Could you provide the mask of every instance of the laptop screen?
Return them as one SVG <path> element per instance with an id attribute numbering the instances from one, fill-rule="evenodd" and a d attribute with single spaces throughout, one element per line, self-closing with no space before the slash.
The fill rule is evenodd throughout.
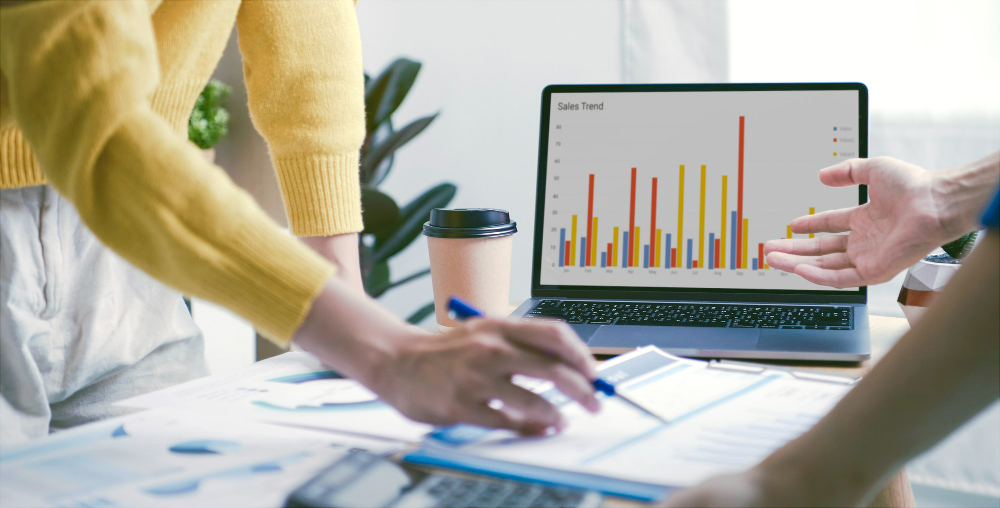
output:
<path id="1" fill-rule="evenodd" d="M 818 179 L 817 170 L 851 158 L 866 156 L 866 89 L 860 84 L 819 85 L 640 85 L 550 86 L 543 95 L 538 208 L 535 254 L 535 288 L 648 288 L 729 292 L 864 293 L 861 288 L 836 289 L 820 286 L 767 265 L 762 245 L 769 239 L 811 237 L 791 233 L 790 222 L 798 216 L 855 206 L 866 199 L 864 187 L 827 188 Z"/>

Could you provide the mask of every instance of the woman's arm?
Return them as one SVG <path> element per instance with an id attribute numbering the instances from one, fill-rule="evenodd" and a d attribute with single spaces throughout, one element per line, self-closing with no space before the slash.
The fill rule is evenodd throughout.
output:
<path id="1" fill-rule="evenodd" d="M 981 242 L 927 313 L 835 408 L 812 429 L 773 454 L 754 469 L 742 474 L 718 478 L 667 499 L 668 506 L 816 506 L 849 506 L 862 504 L 909 459 L 934 445 L 1000 396 L 1000 235 L 993 231 Z"/>
<path id="2" fill-rule="evenodd" d="M 13 116 L 31 144 L 49 181 L 75 205 L 82 219 L 102 242 L 133 264 L 162 281 L 191 294 L 221 303 L 251 320 L 262 332 L 286 341 L 291 338 L 325 362 L 365 383 L 383 398 L 413 418 L 436 423 L 468 422 L 536 433 L 561 424 L 559 411 L 539 396 L 509 382 L 516 373 L 551 380 L 569 396 L 595 411 L 598 404 L 589 381 L 597 374 L 588 350 L 567 326 L 548 323 L 515 323 L 481 318 L 436 337 L 406 325 L 332 275 L 333 267 L 309 248 L 281 231 L 247 194 L 237 189 L 220 168 L 207 163 L 192 145 L 175 134 L 148 106 L 158 78 L 155 47 L 146 4 L 122 1 L 86 2 L 50 0 L 0 9 L 0 70 L 5 78 Z M 348 167 L 335 161 L 351 154 L 309 157 L 320 168 Z M 320 173 L 318 177 L 351 179 L 347 172 Z M 493 400 L 504 401 L 501 410 L 490 405 Z M 361 220 L 358 206 L 348 209 Z"/>
<path id="3" fill-rule="evenodd" d="M 206 162 L 192 145 L 175 134 L 160 116 L 151 111 L 149 100 L 159 80 L 156 48 L 147 4 L 139 2 L 104 2 L 46 1 L 0 8 L 0 68 L 6 81 L 10 112 L 31 146 L 46 177 L 57 190 L 74 204 L 83 221 L 103 243 L 140 269 L 174 288 L 224 305 L 253 322 L 263 333 L 280 341 L 289 341 L 334 268 L 305 246 L 284 234 L 245 192 L 236 187 L 221 169 Z"/>
<path id="4" fill-rule="evenodd" d="M 237 18 L 241 50 L 252 118 L 269 145 L 291 231 L 338 268 L 337 274 L 348 286 L 363 292 L 358 255 L 358 232 L 362 230 L 358 157 L 364 134 L 364 83 L 359 30 L 353 2 L 298 0 L 294 2 L 255 1 L 242 3 Z"/>

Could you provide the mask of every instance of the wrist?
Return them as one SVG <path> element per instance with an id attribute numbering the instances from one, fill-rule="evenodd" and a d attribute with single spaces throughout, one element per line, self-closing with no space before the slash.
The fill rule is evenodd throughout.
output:
<path id="1" fill-rule="evenodd" d="M 933 172 L 932 177 L 932 189 L 938 210 L 938 214 L 945 236 L 943 243 L 980 228 L 980 215 L 992 196 L 1000 179 L 1000 158 L 995 154 L 984 159 L 959 167 Z"/>
<path id="2" fill-rule="evenodd" d="M 315 356 L 324 364 L 370 387 L 390 368 L 398 351 L 398 345 L 417 336 L 419 329 L 406 324 L 376 304 L 372 299 L 349 288 L 334 275 L 325 285 L 313 302 L 309 312 L 293 338 L 295 344 Z"/>
<path id="3" fill-rule="evenodd" d="M 337 270 L 336 276 L 349 287 L 358 291 L 364 293 L 363 281 L 361 276 L 360 261 L 358 246 L 359 238 L 357 233 L 342 234 L 327 236 L 300 237 L 300 240 L 335 266 Z"/>

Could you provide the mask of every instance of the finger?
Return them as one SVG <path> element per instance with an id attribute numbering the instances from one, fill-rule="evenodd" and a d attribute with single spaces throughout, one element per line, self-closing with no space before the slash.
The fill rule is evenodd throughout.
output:
<path id="1" fill-rule="evenodd" d="M 523 429 L 544 429 L 553 427 L 560 430 L 565 426 L 565 419 L 559 410 L 552 404 L 539 395 L 509 382 L 509 380 L 497 386 L 496 397 L 504 403 L 503 411 L 509 415 L 512 410 L 517 413 L 515 417 L 520 421 Z"/>
<path id="2" fill-rule="evenodd" d="M 857 158 L 847 160 L 835 165 L 820 170 L 819 177 L 822 183 L 828 186 L 838 187 L 867 184 L 869 183 L 870 166 L 869 159 L 864 159 Z"/>
<path id="3" fill-rule="evenodd" d="M 826 269 L 804 264 L 796 266 L 794 273 L 813 283 L 838 288 L 854 287 L 867 285 L 866 283 L 856 268 L 830 269 Z"/>
<path id="4" fill-rule="evenodd" d="M 817 214 L 800 217 L 793 220 L 790 225 L 793 233 L 803 234 L 806 233 L 837 233 L 850 231 L 850 215 L 860 207 L 854 207 L 822 212 Z"/>
<path id="5" fill-rule="evenodd" d="M 478 403 L 470 406 L 460 415 L 459 420 L 465 423 L 490 428 L 511 430 L 526 435 L 537 435 L 544 434 L 548 428 L 553 427 L 562 428 L 563 423 L 559 419 L 555 425 L 540 426 L 536 423 L 528 423 L 522 415 L 513 412 L 494 409 L 486 403 Z"/>
<path id="6" fill-rule="evenodd" d="M 600 405 L 591 382 L 579 372 L 550 357 L 542 357 L 532 353 L 524 355 L 512 356 L 505 367 L 510 375 L 519 374 L 552 381 L 557 389 L 570 398 L 578 402 L 589 411 L 596 412 L 600 410 Z"/>
<path id="7" fill-rule="evenodd" d="M 853 264 L 848 257 L 846 253 L 842 252 L 827 254 L 819 256 L 802 256 L 791 254 L 776 252 L 767 256 L 768 265 L 772 267 L 780 267 L 781 270 L 792 272 L 800 265 L 808 265 L 830 270 L 836 270 L 853 267 Z"/>
<path id="8" fill-rule="evenodd" d="M 499 322 L 501 333 L 513 343 L 542 351 L 559 359 L 582 373 L 589 379 L 595 379 L 597 375 L 596 362 L 585 344 L 568 325 L 564 323 L 521 321 L 504 321 Z"/>
<path id="9" fill-rule="evenodd" d="M 847 246 L 848 236 L 844 235 L 838 235 L 836 236 L 826 236 L 818 238 L 804 239 L 785 239 L 771 240 L 765 243 L 764 248 L 765 255 L 774 252 L 780 252 L 789 254 L 813 256 L 846 251 Z"/>

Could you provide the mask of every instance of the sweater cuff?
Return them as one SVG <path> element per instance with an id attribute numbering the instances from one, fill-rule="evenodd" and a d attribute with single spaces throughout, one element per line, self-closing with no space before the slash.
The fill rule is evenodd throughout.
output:
<path id="1" fill-rule="evenodd" d="M 298 236 L 325 236 L 360 232 L 363 228 L 359 168 L 359 153 L 354 152 L 334 155 L 316 155 L 281 158 L 274 161 L 291 232 Z"/>
<path id="2" fill-rule="evenodd" d="M 215 293 L 224 295 L 221 303 L 252 321 L 260 333 L 279 345 L 287 345 L 306 317 L 314 301 L 332 275 L 336 273 L 335 267 L 310 249 L 277 228 L 265 227 L 246 227 L 234 236 L 229 252 L 234 259 L 230 259 L 229 267 L 235 271 L 234 277 L 217 280 L 225 287 L 217 287 Z"/>

